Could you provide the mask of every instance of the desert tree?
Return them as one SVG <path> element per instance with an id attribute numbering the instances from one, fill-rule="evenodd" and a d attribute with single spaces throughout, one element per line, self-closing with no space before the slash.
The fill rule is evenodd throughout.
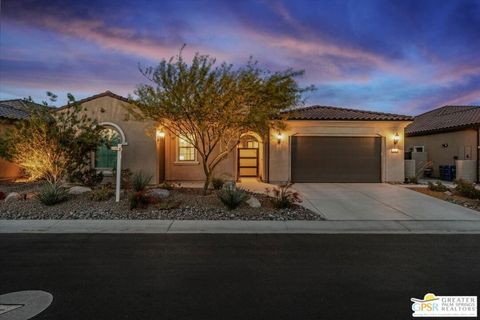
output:
<path id="1" fill-rule="evenodd" d="M 272 72 L 261 67 L 257 62 L 250 59 L 245 65 L 238 67 L 225 63 L 217 64 L 216 59 L 207 55 L 195 54 L 190 63 L 184 60 L 181 49 L 179 54 L 169 59 L 164 59 L 155 67 L 140 68 L 141 73 L 148 79 L 148 83 L 140 84 L 135 91 L 137 98 L 137 105 L 143 117 L 156 121 L 173 135 L 182 138 L 193 146 L 199 156 L 205 176 L 204 193 L 206 193 L 214 170 L 238 144 L 243 133 L 253 131 L 263 136 L 273 127 L 278 128 L 284 126 L 281 111 L 303 103 L 302 93 L 312 87 L 301 88 L 294 78 L 303 75 L 303 71 L 288 70 Z"/>
<path id="2" fill-rule="evenodd" d="M 101 144 L 105 142 L 105 138 L 102 132 L 102 127 L 97 125 L 96 121 L 88 117 L 82 108 L 71 94 L 68 94 L 68 106 L 61 109 L 49 107 L 45 101 L 43 107 L 35 106 L 29 98 L 26 104 L 31 106 L 28 118 L 17 121 L 13 127 L 6 130 L 0 139 L 0 155 L 18 165 L 23 169 L 30 181 L 45 179 L 50 182 L 55 183 L 84 169 L 89 166 L 91 153 Z M 56 101 L 57 96 L 49 92 L 47 94 L 52 102 Z"/>

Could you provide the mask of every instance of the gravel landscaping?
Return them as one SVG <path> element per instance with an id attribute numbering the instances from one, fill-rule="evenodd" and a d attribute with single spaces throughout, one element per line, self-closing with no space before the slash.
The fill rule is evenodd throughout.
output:
<path id="1" fill-rule="evenodd" d="M 212 190 L 208 196 L 203 196 L 200 189 L 180 188 L 170 191 L 170 195 L 158 203 L 149 205 L 147 209 L 138 209 L 130 210 L 127 197 L 123 196 L 120 202 L 116 203 L 113 197 L 106 201 L 95 201 L 90 199 L 89 192 L 78 195 L 70 195 L 68 201 L 51 206 L 46 206 L 39 202 L 34 196 L 41 185 L 32 183 L 16 183 L 14 184 L 0 184 L 0 191 L 8 195 L 11 192 L 19 192 L 22 196 L 27 194 L 27 200 L 0 201 L 0 219 L 167 219 L 192 220 L 323 220 L 319 215 L 298 205 L 294 205 L 287 209 L 276 209 L 270 203 L 268 196 L 259 194 L 251 194 L 262 203 L 260 208 L 253 208 L 245 203 L 235 210 L 230 211 L 225 208 Z"/>
<path id="2" fill-rule="evenodd" d="M 447 192 L 433 191 L 425 187 L 410 187 L 409 189 L 425 194 L 430 196 L 462 206 L 468 208 L 478 211 L 480 211 L 480 200 L 472 199 L 461 196 L 448 191 Z"/>

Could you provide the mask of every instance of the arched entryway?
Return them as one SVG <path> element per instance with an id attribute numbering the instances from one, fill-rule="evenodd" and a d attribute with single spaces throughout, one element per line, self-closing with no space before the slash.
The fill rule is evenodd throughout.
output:
<path id="1" fill-rule="evenodd" d="M 102 128 L 102 133 L 106 139 L 102 145 L 98 146 L 93 156 L 93 161 L 92 165 L 96 170 L 100 171 L 106 175 L 110 175 L 117 164 L 117 152 L 111 149 L 119 144 L 127 145 L 126 138 L 124 133 L 122 129 L 117 125 L 113 123 L 109 122 L 103 122 L 99 124 Z"/>
<path id="2" fill-rule="evenodd" d="M 237 174 L 238 178 L 247 177 L 251 177 L 258 178 L 262 176 L 263 165 L 263 144 L 261 138 L 257 134 L 253 133 L 247 133 L 242 136 L 239 144 L 237 150 Z"/>

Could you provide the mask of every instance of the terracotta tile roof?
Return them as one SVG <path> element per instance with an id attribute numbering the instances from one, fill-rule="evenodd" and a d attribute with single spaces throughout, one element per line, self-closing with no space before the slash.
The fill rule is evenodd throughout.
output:
<path id="1" fill-rule="evenodd" d="M 424 135 L 438 132 L 449 131 L 471 127 L 476 127 L 480 126 L 480 106 L 443 106 L 445 107 L 438 108 L 415 117 L 414 122 L 407 126 L 405 131 L 408 136 L 420 135 Z"/>
<path id="2" fill-rule="evenodd" d="M 116 94 L 108 90 L 107 91 L 88 97 L 77 101 L 77 103 L 81 104 L 98 98 L 105 97 L 111 97 L 125 102 L 129 102 L 129 99 L 122 96 Z M 60 110 L 68 107 L 71 106 L 67 104 L 56 109 Z"/>
<path id="3" fill-rule="evenodd" d="M 17 120 L 18 119 L 27 119 L 29 114 L 29 113 L 23 110 L 20 110 L 5 104 L 0 103 L 0 118 L 5 118 Z"/>
<path id="4" fill-rule="evenodd" d="M 0 118 L 5 118 L 15 120 L 26 119 L 29 115 L 33 107 L 34 108 L 45 108 L 45 106 L 36 103 L 21 99 L 15 99 L 11 100 L 4 100 L 0 101 Z"/>
<path id="5" fill-rule="evenodd" d="M 342 120 L 355 121 L 359 120 L 368 121 L 412 121 L 414 117 L 403 115 L 362 110 L 327 106 L 320 106 L 316 105 L 313 106 L 285 111 L 284 113 L 288 115 L 288 120 Z"/>

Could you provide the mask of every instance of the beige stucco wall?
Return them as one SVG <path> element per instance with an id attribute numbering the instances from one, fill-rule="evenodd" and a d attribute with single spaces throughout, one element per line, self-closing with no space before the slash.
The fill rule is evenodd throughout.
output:
<path id="1" fill-rule="evenodd" d="M 458 157 L 459 160 L 477 160 L 477 130 L 473 129 L 464 130 L 441 133 L 422 136 L 406 137 L 406 149 L 408 150 L 414 146 L 425 146 L 425 150 L 428 160 L 433 161 L 433 175 L 438 177 L 440 165 L 454 165 L 455 161 L 454 157 Z M 442 144 L 448 144 L 448 147 L 443 147 Z"/>
<path id="2" fill-rule="evenodd" d="M 81 103 L 87 114 L 100 123 L 105 122 L 110 122 L 119 126 L 125 135 L 127 144 L 123 147 L 122 156 L 122 169 L 129 168 L 132 172 L 141 171 L 153 177 L 152 182 L 158 183 L 157 151 L 155 137 L 154 133 L 155 125 L 154 121 L 139 121 L 134 118 L 128 110 L 128 103 L 112 97 L 105 96 Z"/>
<path id="3" fill-rule="evenodd" d="M 300 136 L 304 135 L 319 136 L 371 136 L 382 137 L 382 181 L 387 182 L 404 181 L 404 128 L 411 122 L 405 121 L 287 121 L 287 129 L 282 132 L 283 138 L 280 144 L 277 143 L 277 132 L 271 132 L 270 142 L 269 181 L 275 183 L 290 181 L 290 144 L 291 136 L 296 135 Z M 400 135 L 400 140 L 397 146 L 399 150 L 398 154 L 390 151 L 393 147 L 393 138 L 396 132 Z"/>
<path id="4" fill-rule="evenodd" d="M 0 158 L 0 181 L 3 180 L 11 180 L 19 177 L 22 175 L 22 171 L 20 167 L 2 158 Z M 8 121 L 1 121 L 0 124 L 0 134 L 4 134 L 5 131 L 13 127 L 13 123 L 12 123 Z"/>
<path id="5" fill-rule="evenodd" d="M 177 147 L 178 139 L 174 135 L 167 132 L 165 138 L 165 156 L 166 160 L 165 171 L 165 179 L 171 181 L 203 181 L 205 178 L 203 167 L 201 160 L 197 155 L 197 161 L 192 163 L 180 162 L 177 161 Z M 236 149 L 229 153 L 226 159 L 221 162 L 214 171 L 214 177 L 222 176 L 228 179 L 238 180 L 237 153 Z M 259 142 L 259 166 L 258 170 L 260 179 L 264 179 L 264 144 L 260 136 L 254 133 L 250 132 L 246 134 L 255 136 Z"/>
<path id="6" fill-rule="evenodd" d="M 197 161 L 193 162 L 177 162 L 177 137 L 167 132 L 165 138 L 165 179 L 171 181 L 203 181 L 205 177 L 203 166 L 198 154 L 197 155 Z M 222 175 L 236 179 L 236 152 L 231 152 L 226 159 L 221 162 L 214 171 L 214 177 Z"/>

